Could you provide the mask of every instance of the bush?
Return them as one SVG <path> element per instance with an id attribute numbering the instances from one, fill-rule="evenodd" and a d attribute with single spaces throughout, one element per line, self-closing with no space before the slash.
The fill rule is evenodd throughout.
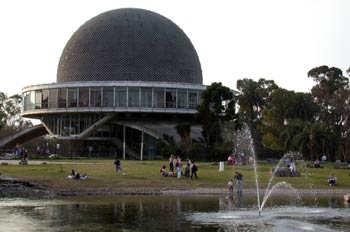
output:
<path id="1" fill-rule="evenodd" d="M 199 160 L 203 161 L 208 159 L 209 154 L 205 144 L 204 143 L 200 143 L 196 142 L 197 143 L 193 143 L 188 146 L 188 150 L 186 154 L 185 154 L 189 159 L 199 161 Z"/>
<path id="2" fill-rule="evenodd" d="M 158 139 L 156 143 L 157 149 L 157 156 L 168 157 L 172 154 L 176 154 L 175 153 L 177 150 L 178 149 L 174 142 L 172 138 L 165 137 L 162 139 Z"/>
<path id="3" fill-rule="evenodd" d="M 215 145 L 213 149 L 211 150 L 210 155 L 211 159 L 215 161 L 219 161 L 221 160 L 225 161 L 227 158 L 232 152 L 232 143 L 223 143 Z"/>

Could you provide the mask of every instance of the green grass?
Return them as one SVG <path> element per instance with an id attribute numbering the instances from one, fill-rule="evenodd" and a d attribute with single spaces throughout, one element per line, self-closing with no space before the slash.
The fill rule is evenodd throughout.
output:
<path id="1" fill-rule="evenodd" d="M 162 165 L 167 165 L 167 161 L 134 161 L 122 160 L 122 172 L 116 173 L 113 164 L 113 160 L 90 159 L 86 160 L 58 160 L 54 162 L 71 162 L 69 163 L 56 164 L 22 165 L 0 165 L 0 173 L 32 181 L 55 189 L 70 190 L 78 190 L 129 188 L 146 189 L 144 188 L 163 189 L 189 189 L 201 187 L 204 188 L 221 188 L 225 189 L 227 183 L 232 177 L 235 171 L 241 172 L 244 176 L 244 188 L 255 188 L 255 184 L 253 168 L 251 165 L 241 166 L 237 166 L 225 165 L 225 171 L 219 172 L 218 164 L 206 162 L 198 162 L 198 179 L 190 179 L 182 178 L 179 180 L 174 177 L 163 177 L 159 174 L 159 170 Z M 333 172 L 338 179 L 338 185 L 331 188 L 346 189 L 350 189 L 350 183 L 349 170 L 345 169 L 333 169 L 330 164 L 326 164 L 324 168 L 317 169 L 313 168 L 308 169 L 297 167 L 302 173 L 302 177 L 284 178 L 274 178 L 273 184 L 282 181 L 286 181 L 294 187 L 298 189 L 323 189 L 330 188 L 327 183 L 327 178 L 330 172 Z M 266 187 L 270 178 L 270 170 L 275 165 L 261 164 L 258 167 L 259 185 L 261 189 Z M 82 174 L 87 172 L 89 179 L 80 181 L 72 180 L 67 178 L 72 168 Z M 77 164 L 74 162 L 85 163 L 83 164 Z"/>

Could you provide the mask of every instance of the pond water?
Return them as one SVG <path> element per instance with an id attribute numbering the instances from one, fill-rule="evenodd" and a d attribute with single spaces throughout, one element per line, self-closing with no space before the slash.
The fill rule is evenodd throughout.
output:
<path id="1" fill-rule="evenodd" d="M 50 200 L 6 199 L 0 199 L 0 231 L 111 231 L 239 231 L 350 231 L 350 208 L 342 198 L 330 197 L 318 199 L 316 203 L 312 198 L 297 203 L 292 200 L 287 200 L 283 197 L 275 198 L 267 204 L 260 217 L 257 210 L 256 201 L 253 197 L 241 198 L 234 196 L 208 196 L 204 195 L 188 196 L 135 196 L 97 197 L 69 198 Z"/>

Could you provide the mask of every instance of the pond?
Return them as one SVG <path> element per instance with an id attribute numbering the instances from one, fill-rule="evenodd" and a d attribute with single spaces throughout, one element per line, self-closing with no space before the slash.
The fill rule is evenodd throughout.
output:
<path id="1" fill-rule="evenodd" d="M 267 204 L 260 217 L 256 208 L 256 201 L 253 197 L 239 198 L 231 195 L 225 196 L 192 195 L 188 196 L 144 196 L 134 195 L 130 196 L 67 198 L 51 200 L 11 199 L 3 198 L 0 202 L 0 231 L 115 231 L 350 231 L 350 208 L 342 198 L 332 197 L 319 198 L 316 203 L 312 198 L 296 203 L 292 200 L 287 200 L 283 197 L 275 198 Z"/>

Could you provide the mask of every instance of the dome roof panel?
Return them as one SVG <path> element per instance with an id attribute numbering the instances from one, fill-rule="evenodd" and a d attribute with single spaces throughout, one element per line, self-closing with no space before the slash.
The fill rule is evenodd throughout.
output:
<path id="1" fill-rule="evenodd" d="M 73 35 L 68 42 L 61 56 L 58 68 L 57 77 L 57 83 L 76 81 L 146 81 L 173 82 L 202 84 L 202 73 L 199 58 L 190 40 L 178 26 L 168 19 L 156 13 L 142 9 L 126 8 L 109 11 L 101 14 L 91 19 L 81 26 Z"/>

